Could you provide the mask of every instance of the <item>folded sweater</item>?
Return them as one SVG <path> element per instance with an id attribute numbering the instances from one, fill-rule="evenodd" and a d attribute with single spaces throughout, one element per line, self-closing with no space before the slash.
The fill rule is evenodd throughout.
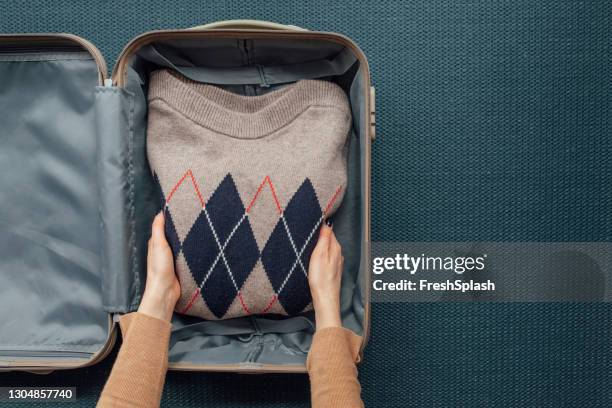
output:
<path id="1" fill-rule="evenodd" d="M 220 88 L 191 81 L 168 71 L 154 71 L 150 77 L 147 147 L 150 166 L 159 185 L 166 214 L 166 235 L 173 250 L 182 293 L 176 308 L 178 312 L 210 319 L 224 319 L 253 314 L 295 315 L 311 309 L 311 299 L 307 279 L 309 259 L 322 221 L 338 208 L 345 193 L 347 141 L 351 120 L 350 109 L 346 95 L 340 87 L 328 81 L 302 80 L 260 96 L 245 96 L 234 94 Z"/>

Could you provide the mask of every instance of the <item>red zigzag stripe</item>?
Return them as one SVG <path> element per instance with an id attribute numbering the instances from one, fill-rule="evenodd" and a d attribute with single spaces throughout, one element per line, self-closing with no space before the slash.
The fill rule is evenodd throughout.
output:
<path id="1" fill-rule="evenodd" d="M 166 202 L 166 206 L 169 204 L 173 196 L 186 179 L 189 177 L 202 208 L 205 206 L 205 201 L 202 195 L 198 184 L 190 168 L 186 172 L 172 189 L 168 195 Z M 283 210 L 278 199 L 275 188 L 269 176 L 265 176 L 258 189 L 244 212 L 248 214 L 258 199 L 266 184 L 268 184 L 272 194 L 278 213 L 281 214 Z M 323 219 L 325 217 L 337 199 L 343 187 L 339 186 L 327 204 L 323 212 Z M 186 313 L 192 307 L 201 291 L 199 286 L 192 295 L 188 303 L 181 313 Z M 251 313 L 244 300 L 241 291 L 239 289 L 238 295 L 243 311 L 249 316 Z M 269 311 L 279 298 L 275 293 L 268 304 L 260 313 L 265 313 Z"/>

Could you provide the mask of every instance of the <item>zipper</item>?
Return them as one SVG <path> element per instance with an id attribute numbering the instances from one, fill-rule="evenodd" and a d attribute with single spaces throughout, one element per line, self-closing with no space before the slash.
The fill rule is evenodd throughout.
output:
<path id="1" fill-rule="evenodd" d="M 72 358 L 89 359 L 95 353 L 91 352 L 71 351 L 28 350 L 0 350 L 0 359 L 3 357 L 21 357 L 44 358 L 48 357 L 51 358 L 63 357 L 68 358 Z"/>
<path id="2" fill-rule="evenodd" d="M 243 53 L 246 60 L 246 65 L 252 65 L 252 60 L 251 41 L 246 39 L 242 40 L 240 40 L 241 42 L 241 50 Z"/>
<path id="3" fill-rule="evenodd" d="M 9 55 L 13 54 L 20 55 L 26 54 L 27 55 L 36 55 L 51 54 L 74 53 L 83 52 L 82 48 L 78 46 L 70 47 L 71 46 L 60 47 L 40 48 L 18 47 L 14 47 L 4 47 L 0 48 L 0 55 Z"/>
<path id="4" fill-rule="evenodd" d="M 70 50 L 67 52 L 73 52 L 78 49 L 76 46 L 55 45 L 52 43 L 61 40 L 70 41 L 79 45 L 81 49 L 85 49 L 94 59 L 98 68 L 99 78 L 99 84 L 102 85 L 107 77 L 107 68 L 106 63 L 100 51 L 89 41 L 75 35 L 62 33 L 58 34 L 54 33 L 48 34 L 6 34 L 0 35 L 0 43 L 5 42 L 23 42 L 27 44 L 29 42 L 39 42 L 45 45 L 45 49 L 55 51 Z M 7 50 L 15 52 L 26 51 L 39 51 L 36 47 L 16 46 L 6 47 Z"/>

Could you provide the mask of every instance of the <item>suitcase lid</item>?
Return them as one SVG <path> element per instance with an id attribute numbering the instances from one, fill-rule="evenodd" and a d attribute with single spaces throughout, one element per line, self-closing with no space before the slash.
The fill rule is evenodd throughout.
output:
<path id="1" fill-rule="evenodd" d="M 3 111 L 2 132 L 3 153 L 0 157 L 0 164 L 4 170 L 0 175 L 0 184 L 4 190 L 3 205 L 0 211 L 0 253 L 4 279 L 11 283 L 0 286 L 0 301 L 5 312 L 0 316 L 0 369 L 70 368 L 93 363 L 108 354 L 115 339 L 112 320 L 101 308 L 99 267 L 97 226 L 97 197 L 95 160 L 94 99 L 91 89 L 104 80 L 106 68 L 102 55 L 91 43 L 69 34 L 0 35 L 0 71 L 3 77 L 12 79 L 0 84 Z"/>

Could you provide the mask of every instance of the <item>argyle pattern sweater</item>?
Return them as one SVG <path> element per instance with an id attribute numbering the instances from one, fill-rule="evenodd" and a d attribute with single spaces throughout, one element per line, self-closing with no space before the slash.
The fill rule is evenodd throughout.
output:
<path id="1" fill-rule="evenodd" d="M 160 192 L 160 201 L 166 214 L 166 235 L 173 252 L 182 293 L 176 308 L 178 312 L 213 320 L 257 314 L 297 315 L 312 308 L 307 278 L 309 259 L 315 245 L 321 223 L 339 207 L 345 192 L 347 142 L 351 121 L 350 109 L 345 92 L 332 82 L 305 79 L 259 96 L 241 96 L 210 85 L 193 82 L 169 71 L 154 71 L 150 78 L 147 150 L 149 162 Z"/>

